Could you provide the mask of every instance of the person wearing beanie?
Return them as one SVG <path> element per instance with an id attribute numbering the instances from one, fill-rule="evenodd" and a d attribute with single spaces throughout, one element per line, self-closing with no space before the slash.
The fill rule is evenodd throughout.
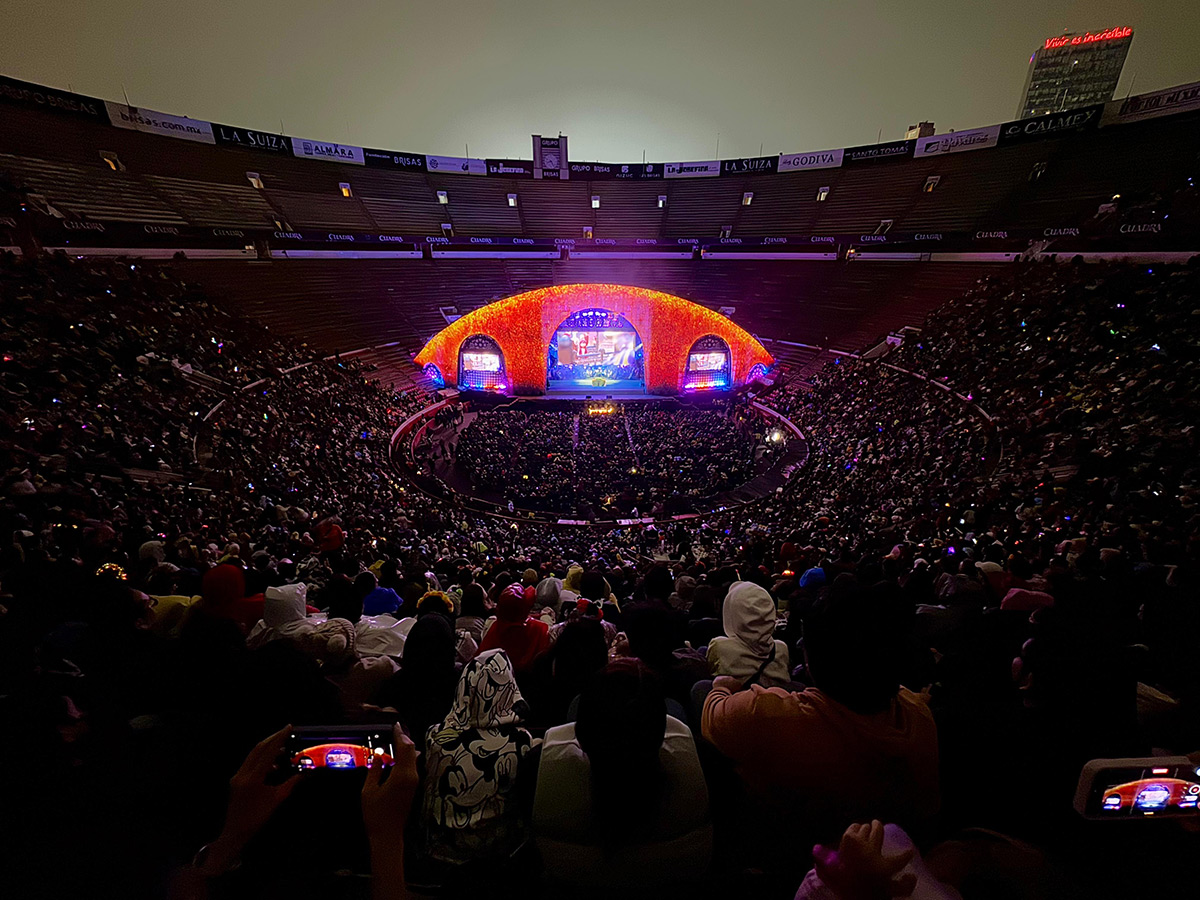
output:
<path id="1" fill-rule="evenodd" d="M 253 649 L 279 639 L 298 640 L 317 626 L 308 620 L 305 600 L 307 588 L 304 583 L 277 587 L 268 587 L 265 592 L 263 618 L 251 630 L 247 637 L 247 646 Z"/>
<path id="2" fill-rule="evenodd" d="M 805 571 L 800 578 L 800 587 L 809 590 L 816 590 L 824 586 L 826 582 L 826 575 L 824 569 L 816 566 Z"/>
<path id="3" fill-rule="evenodd" d="M 530 670 L 535 658 L 549 647 L 549 627 L 543 622 L 529 618 L 532 607 L 532 598 L 527 598 L 521 583 L 512 583 L 500 593 L 497 604 L 495 621 L 485 634 L 479 648 L 481 653 L 494 649 L 504 649 L 507 653 L 515 671 L 520 675 Z"/>
<path id="4" fill-rule="evenodd" d="M 707 657 L 713 675 L 728 675 L 743 681 L 754 678 L 756 683 L 769 687 L 786 685 L 791 679 L 787 644 L 774 638 L 776 611 L 774 600 L 766 590 L 755 583 L 740 581 L 732 584 L 724 601 L 722 614 L 725 637 L 714 637 L 709 643 Z"/>

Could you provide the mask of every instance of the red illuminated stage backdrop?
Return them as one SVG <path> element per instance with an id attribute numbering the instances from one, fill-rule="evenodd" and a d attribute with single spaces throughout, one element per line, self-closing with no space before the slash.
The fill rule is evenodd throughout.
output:
<path id="1" fill-rule="evenodd" d="M 460 351 L 470 354 L 498 350 L 501 365 L 490 376 L 495 387 L 506 392 L 532 396 L 547 391 L 547 357 L 551 340 L 560 325 L 572 315 L 587 310 L 604 310 L 624 318 L 635 330 L 644 347 L 645 389 L 650 393 L 665 395 L 683 394 L 688 361 L 694 345 L 703 338 L 717 337 L 728 347 L 730 387 L 741 386 L 766 371 L 775 360 L 753 336 L 722 315 L 679 297 L 642 288 L 610 284 L 570 284 L 536 289 L 486 305 L 454 321 L 429 341 L 414 361 L 429 372 L 434 365 L 447 384 L 457 384 L 460 370 Z M 717 343 L 710 340 L 700 346 L 707 351 Z"/>

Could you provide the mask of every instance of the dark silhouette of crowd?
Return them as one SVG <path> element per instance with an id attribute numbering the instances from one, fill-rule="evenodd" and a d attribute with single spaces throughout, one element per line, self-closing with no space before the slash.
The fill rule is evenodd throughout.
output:
<path id="1" fill-rule="evenodd" d="M 472 896 L 1023 897 L 1190 896 L 1196 834 L 1163 822 L 1116 829 L 1077 818 L 1070 799 L 1084 761 L 1200 749 L 1200 552 L 1196 439 L 1198 268 L 1064 262 L 1015 263 L 937 311 L 897 351 L 878 361 L 836 356 L 808 382 L 783 380 L 761 397 L 804 431 L 810 458 L 774 497 L 712 514 L 622 527 L 560 528 L 487 516 L 415 489 L 388 460 L 393 429 L 431 398 L 343 358 L 316 360 L 180 279 L 169 264 L 67 260 L 0 260 L 2 520 L 6 537 L 0 569 L 0 798 L 4 887 L 15 896 Z M 519 498 L 602 499 L 605 487 L 651 513 L 655 491 L 717 492 L 752 472 L 755 427 L 737 401 L 717 409 L 633 410 L 605 416 L 491 410 L 467 428 L 457 449 L 481 481 Z M 394 724 L 392 768 L 294 774 L 282 757 L 296 726 Z"/>
<path id="2" fill-rule="evenodd" d="M 756 449 L 761 446 L 766 428 L 761 421 L 752 421 L 745 406 L 727 402 L 718 408 L 670 407 L 641 402 L 621 405 L 595 404 L 576 412 L 502 408 L 481 411 L 463 431 L 456 446 L 455 460 L 474 488 L 525 509 L 547 511 L 585 519 L 611 514 L 630 516 L 636 512 L 648 515 L 692 511 L 702 502 L 742 485 L 755 474 Z"/>

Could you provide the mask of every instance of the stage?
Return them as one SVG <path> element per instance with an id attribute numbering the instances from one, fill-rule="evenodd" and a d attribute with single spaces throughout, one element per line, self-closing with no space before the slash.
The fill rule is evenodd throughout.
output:
<path id="1" fill-rule="evenodd" d="M 545 397 L 554 399 L 575 400 L 586 400 L 609 399 L 621 401 L 647 399 L 656 399 L 651 395 L 647 394 L 642 380 L 600 379 L 605 382 L 599 385 L 587 378 L 569 380 L 563 379 L 548 381 Z"/>

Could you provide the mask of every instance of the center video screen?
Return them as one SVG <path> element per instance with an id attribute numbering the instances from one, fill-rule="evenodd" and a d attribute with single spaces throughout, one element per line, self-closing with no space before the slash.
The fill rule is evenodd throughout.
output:
<path id="1" fill-rule="evenodd" d="M 558 331 L 557 336 L 558 359 L 559 365 L 568 366 L 580 365 L 589 366 L 623 366 L 631 364 L 638 344 L 636 332 L 630 331 L 605 330 L 589 330 L 585 331 Z"/>
<path id="2" fill-rule="evenodd" d="M 689 368 L 692 372 L 717 371 L 724 369 L 725 365 L 725 354 L 720 352 L 699 352 L 690 354 Z"/>
<path id="3" fill-rule="evenodd" d="M 500 368 L 500 357 L 494 353 L 468 351 L 462 354 L 463 369 L 467 371 L 490 372 L 498 372 Z"/>

